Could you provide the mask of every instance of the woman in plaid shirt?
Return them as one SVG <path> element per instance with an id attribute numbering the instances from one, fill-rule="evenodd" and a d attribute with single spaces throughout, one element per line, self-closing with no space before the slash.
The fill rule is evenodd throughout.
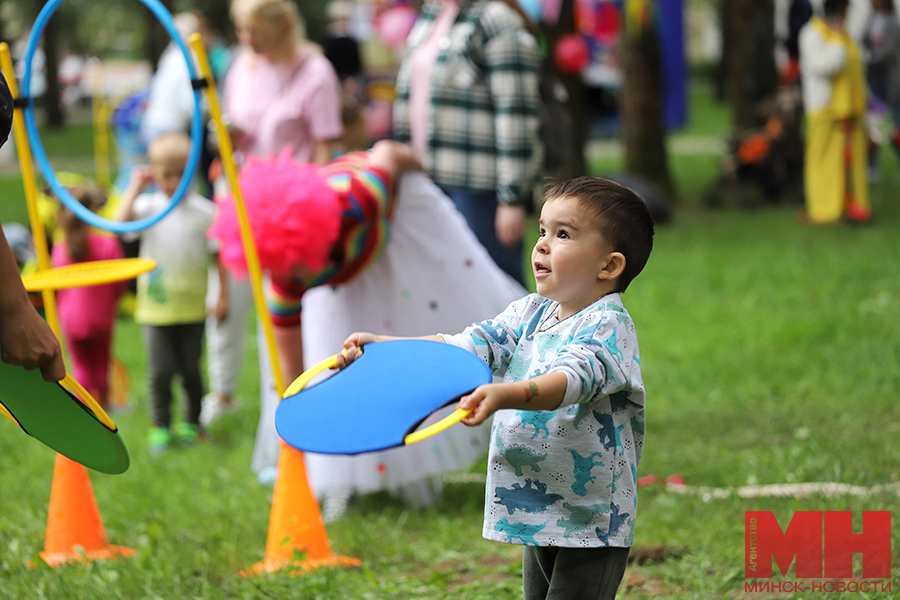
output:
<path id="1" fill-rule="evenodd" d="M 522 283 L 522 241 L 526 206 L 538 177 L 541 154 L 538 133 L 538 76 L 539 56 L 534 36 L 526 28 L 526 18 L 514 0 L 427 0 L 408 40 L 409 50 L 401 64 L 396 83 L 397 98 L 394 104 L 394 133 L 397 140 L 411 145 L 434 181 L 451 197 L 475 233 L 500 267 Z"/>

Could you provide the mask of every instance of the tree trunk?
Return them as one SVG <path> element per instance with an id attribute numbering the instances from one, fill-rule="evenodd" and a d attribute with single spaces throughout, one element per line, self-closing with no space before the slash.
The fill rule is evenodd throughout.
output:
<path id="1" fill-rule="evenodd" d="M 43 47 L 45 54 L 46 91 L 44 95 L 43 102 L 46 113 L 46 124 L 52 128 L 62 128 L 65 124 L 65 117 L 61 103 L 61 91 L 58 76 L 59 54 L 58 35 L 59 17 L 54 17 L 49 20 L 43 34 Z M 41 9 L 48 0 L 41 0 L 40 5 Z"/>
<path id="2" fill-rule="evenodd" d="M 585 155 L 585 146 L 588 135 L 586 96 L 584 83 L 580 75 L 568 75 L 561 72 L 556 66 L 553 56 L 553 50 L 560 38 L 564 35 L 575 31 L 574 13 L 574 0 L 563 0 L 559 20 L 553 24 L 544 24 L 543 29 L 549 60 L 559 80 L 566 89 L 568 99 L 564 105 L 571 120 L 572 135 L 571 144 L 571 163 L 565 168 L 556 173 L 549 174 L 558 179 L 566 179 L 577 176 L 584 175 L 587 171 Z"/>
<path id="3" fill-rule="evenodd" d="M 760 102 L 769 97 L 777 90 L 778 78 L 774 52 L 776 44 L 774 21 L 774 0 L 725 0 L 728 4 L 725 14 L 724 33 L 725 42 L 728 46 L 726 70 L 728 98 L 733 108 L 735 127 L 739 129 L 758 126 L 758 107 Z"/>
<path id="4" fill-rule="evenodd" d="M 160 57 L 171 40 L 170 36 L 154 14 L 148 9 L 144 7 L 145 18 L 147 22 L 145 47 L 146 57 L 155 72 Z M 174 13 L 174 5 L 173 0 L 161 0 L 161 2 L 169 12 Z"/>
<path id="5" fill-rule="evenodd" d="M 667 133 L 664 126 L 663 113 L 664 100 L 660 42 L 656 26 L 650 23 L 634 31 L 623 31 L 621 38 L 621 56 L 622 86 L 620 97 L 620 115 L 627 170 L 653 183 L 666 193 L 674 195 L 674 186 L 669 167 L 666 145 Z"/>

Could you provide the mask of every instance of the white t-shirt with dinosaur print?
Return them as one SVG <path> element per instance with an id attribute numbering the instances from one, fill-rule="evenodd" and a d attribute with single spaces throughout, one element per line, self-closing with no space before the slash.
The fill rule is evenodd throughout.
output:
<path id="1" fill-rule="evenodd" d="M 618 294 L 608 294 L 569 318 L 557 321 L 558 303 L 534 294 L 513 302 L 505 311 L 493 319 L 474 324 L 458 335 L 441 335 L 449 343 L 478 354 L 504 382 L 525 380 L 553 371 L 563 372 L 569 380 L 562 405 L 555 411 L 500 410 L 494 414 L 489 455 L 483 536 L 488 539 L 514 544 L 568 547 L 630 547 L 633 543 L 637 495 L 637 470 L 643 445 L 645 393 L 640 371 L 640 357 L 634 325 Z"/>

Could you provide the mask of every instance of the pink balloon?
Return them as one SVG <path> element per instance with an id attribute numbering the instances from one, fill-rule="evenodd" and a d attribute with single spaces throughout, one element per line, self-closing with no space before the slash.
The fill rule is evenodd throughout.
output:
<path id="1" fill-rule="evenodd" d="M 570 33 L 561 37 L 556 46 L 554 52 L 554 58 L 559 69 L 565 73 L 575 75 L 580 74 L 590 61 L 590 49 L 586 41 L 582 35 L 575 33 Z"/>
<path id="2" fill-rule="evenodd" d="M 403 5 L 399 5 L 385 10 L 376 18 L 375 27 L 379 37 L 384 44 L 393 49 L 401 48 L 405 43 L 408 36 L 417 18 L 417 11 L 409 6 Z"/>

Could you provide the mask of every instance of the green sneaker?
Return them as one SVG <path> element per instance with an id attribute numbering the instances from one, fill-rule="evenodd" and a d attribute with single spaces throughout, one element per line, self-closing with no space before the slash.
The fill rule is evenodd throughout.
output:
<path id="1" fill-rule="evenodd" d="M 198 443 L 201 439 L 201 429 L 199 425 L 182 422 L 177 424 L 175 429 L 177 438 L 182 445 L 187 446 L 192 446 Z"/>
<path id="2" fill-rule="evenodd" d="M 157 427 L 155 426 L 150 428 L 148 435 L 148 448 L 151 455 L 158 455 L 166 451 L 169 447 L 171 440 L 171 434 L 169 429 L 165 427 Z"/>

